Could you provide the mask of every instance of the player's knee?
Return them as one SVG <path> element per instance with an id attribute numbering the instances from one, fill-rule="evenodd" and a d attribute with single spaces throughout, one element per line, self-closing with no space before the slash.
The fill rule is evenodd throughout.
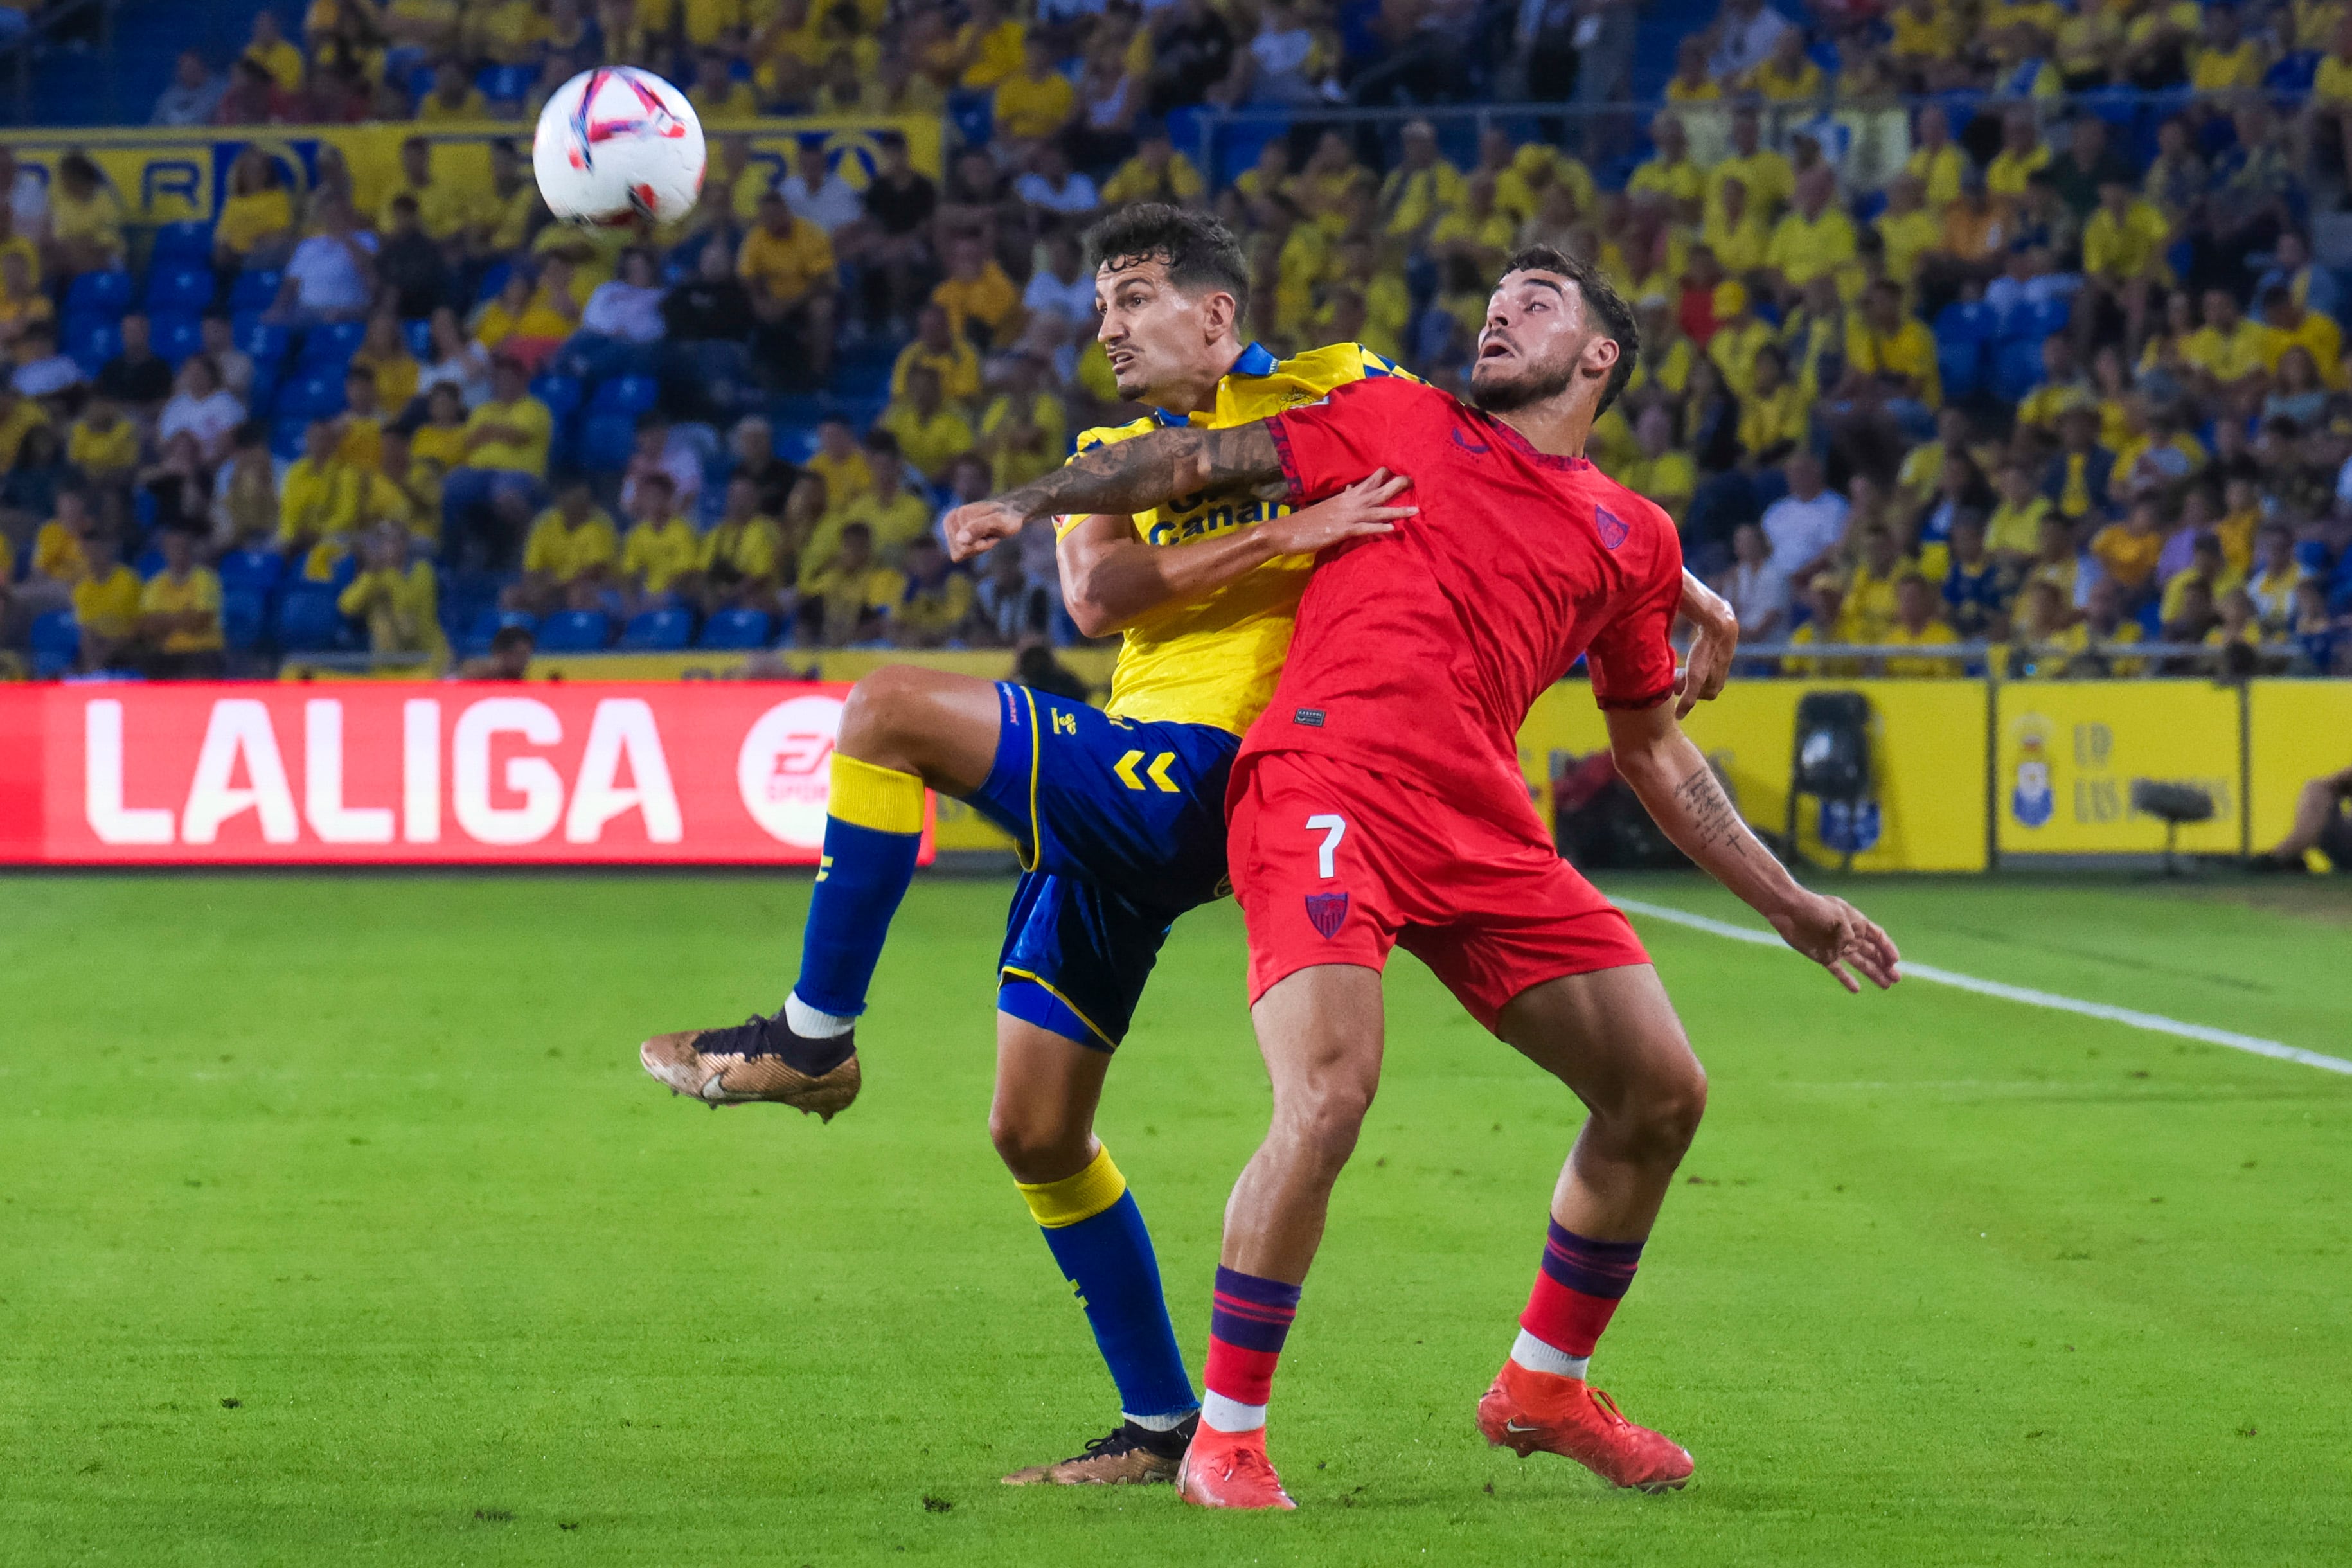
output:
<path id="1" fill-rule="evenodd" d="M 882 766 L 909 768 L 911 746 L 922 736 L 922 718 L 930 672 L 911 667 L 889 666 L 872 673 L 856 682 L 845 702 L 837 731 L 836 747 L 845 754 Z"/>
<path id="2" fill-rule="evenodd" d="M 1086 1126 L 1069 1124 L 1066 1118 L 1020 1107 L 999 1105 L 991 1108 L 989 1135 L 1003 1163 L 1017 1180 L 1027 1182 L 1055 1181 L 1074 1173 L 1090 1154 L 1091 1136 Z"/>
<path id="3" fill-rule="evenodd" d="M 1373 1097 L 1374 1084 L 1340 1077 L 1290 1092 L 1276 1106 L 1276 1132 L 1301 1156 L 1335 1175 L 1351 1154 Z"/>
<path id="4" fill-rule="evenodd" d="M 1677 1163 L 1692 1143 L 1704 1113 L 1707 1089 L 1706 1074 L 1696 1059 L 1686 1059 L 1686 1066 L 1645 1082 L 1629 1107 L 1627 1133 L 1639 1156 L 1655 1163 Z"/>

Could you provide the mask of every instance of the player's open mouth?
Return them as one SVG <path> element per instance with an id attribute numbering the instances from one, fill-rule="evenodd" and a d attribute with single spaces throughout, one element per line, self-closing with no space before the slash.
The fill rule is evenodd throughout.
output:
<path id="1" fill-rule="evenodd" d="M 1481 345 L 1478 357 L 1482 361 L 1510 356 L 1517 352 L 1508 342 L 1502 340 L 1490 338 Z"/>

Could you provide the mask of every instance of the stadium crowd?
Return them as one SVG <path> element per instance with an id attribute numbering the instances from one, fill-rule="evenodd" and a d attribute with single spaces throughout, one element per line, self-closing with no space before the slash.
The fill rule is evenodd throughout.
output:
<path id="1" fill-rule="evenodd" d="M 225 78 L 191 54 L 153 108 L 161 125 L 414 121 L 396 173 L 352 169 L 331 143 L 301 172 L 249 145 L 214 222 L 141 228 L 89 156 L 68 154 L 45 184 L 0 158 L 0 332 L 15 365 L 0 398 L 0 641 L 41 668 L 202 674 L 282 649 L 356 646 L 436 664 L 508 625 L 536 625 L 542 648 L 1013 645 L 1076 635 L 1058 612 L 1049 529 L 953 567 L 934 526 L 942 509 L 1057 465 L 1084 425 L 1128 418 L 1098 344 L 1080 233 L 1105 210 L 1147 199 L 1210 206 L 1244 237 L 1253 260 L 1255 334 L 1277 352 L 1353 339 L 1449 386 L 1465 375 L 1496 265 L 1514 245 L 1545 242 L 1598 260 L 1640 309 L 1641 365 L 1593 437 L 1601 466 L 1667 507 L 1757 642 L 1874 644 L 1878 654 L 1790 656 L 1797 673 L 1957 675 L 1979 660 L 1949 644 L 2008 644 L 2006 672 L 2352 669 L 2352 382 L 2336 312 L 2346 298 L 2312 243 L 2352 170 L 2352 25 L 2340 3 L 2238 9 L 2147 0 L 1821 0 L 1803 16 L 1738 0 L 1687 39 L 1646 124 L 1620 112 L 1633 54 L 1632 5 L 1076 0 L 900 5 L 802 0 L 315 0 L 294 29 L 265 11 Z M 485 175 L 448 174 L 446 132 L 525 126 L 552 87 L 593 62 L 646 64 L 687 83 L 714 146 L 701 205 L 675 230 L 585 230 L 549 221 L 520 141 L 492 141 Z M 950 142 L 936 180 L 889 132 L 856 152 L 809 138 L 781 171 L 753 145 L 761 115 L 943 116 Z M 1444 104 L 1499 95 L 1559 105 L 1558 118 L 1497 118 L 1458 146 L 1459 115 L 1381 123 L 1318 118 L 1329 104 Z M 1279 111 L 1228 181 L 1176 145 L 1202 105 Z M 2118 652 L 2142 641 L 2213 648 L 2210 658 Z"/>

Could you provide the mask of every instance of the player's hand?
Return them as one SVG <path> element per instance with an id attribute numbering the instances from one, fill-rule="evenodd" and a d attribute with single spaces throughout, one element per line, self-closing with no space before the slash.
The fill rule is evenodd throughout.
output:
<path id="1" fill-rule="evenodd" d="M 1801 890 L 1795 904 L 1788 910 L 1769 916 L 1770 922 L 1790 947 L 1823 966 L 1851 994 L 1861 990 L 1849 966 L 1884 991 L 1899 981 L 1899 952 L 1885 932 L 1842 899 Z"/>
<path id="2" fill-rule="evenodd" d="M 1310 554 L 1349 539 L 1393 532 L 1394 520 L 1417 514 L 1418 507 L 1386 504 L 1412 482 L 1408 476 L 1391 476 L 1384 467 L 1325 500 L 1261 524 L 1265 539 L 1281 554 Z"/>
<path id="3" fill-rule="evenodd" d="M 967 561 L 985 552 L 998 542 L 1019 534 L 1028 519 L 993 498 L 959 506 L 949 512 L 943 521 L 951 561 Z"/>
<path id="4" fill-rule="evenodd" d="M 1694 624 L 1698 632 L 1675 684 L 1678 699 L 1675 714 L 1677 720 L 1686 717 L 1698 702 L 1714 700 L 1723 690 L 1738 641 L 1738 622 L 1728 602 L 1686 572 L 1685 575 L 1680 614 Z"/>

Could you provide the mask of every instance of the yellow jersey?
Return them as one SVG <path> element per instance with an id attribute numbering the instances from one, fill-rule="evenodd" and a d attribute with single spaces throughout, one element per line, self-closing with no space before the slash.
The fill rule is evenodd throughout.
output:
<path id="1" fill-rule="evenodd" d="M 1241 735 L 1271 699 L 1290 640 L 1296 611 L 1313 563 L 1310 556 L 1272 560 L 1201 600 L 1158 606 L 1125 629 L 1106 711 L 1114 717 L 1208 724 Z M 1262 345 L 1251 343 L 1219 383 L 1213 410 L 1187 416 L 1197 427 L 1229 428 L 1318 400 L 1340 385 L 1376 376 L 1409 374 L 1356 342 L 1317 348 L 1280 361 Z M 1291 510 L 1243 493 L 1202 494 L 1134 515 L 1137 533 L 1150 545 L 1171 546 L 1225 533 Z M 1142 435 L 1175 420 L 1157 412 L 1127 425 L 1087 429 L 1077 437 L 1077 452 Z M 1065 533 L 1081 520 L 1067 516 L 1057 525 Z"/>

